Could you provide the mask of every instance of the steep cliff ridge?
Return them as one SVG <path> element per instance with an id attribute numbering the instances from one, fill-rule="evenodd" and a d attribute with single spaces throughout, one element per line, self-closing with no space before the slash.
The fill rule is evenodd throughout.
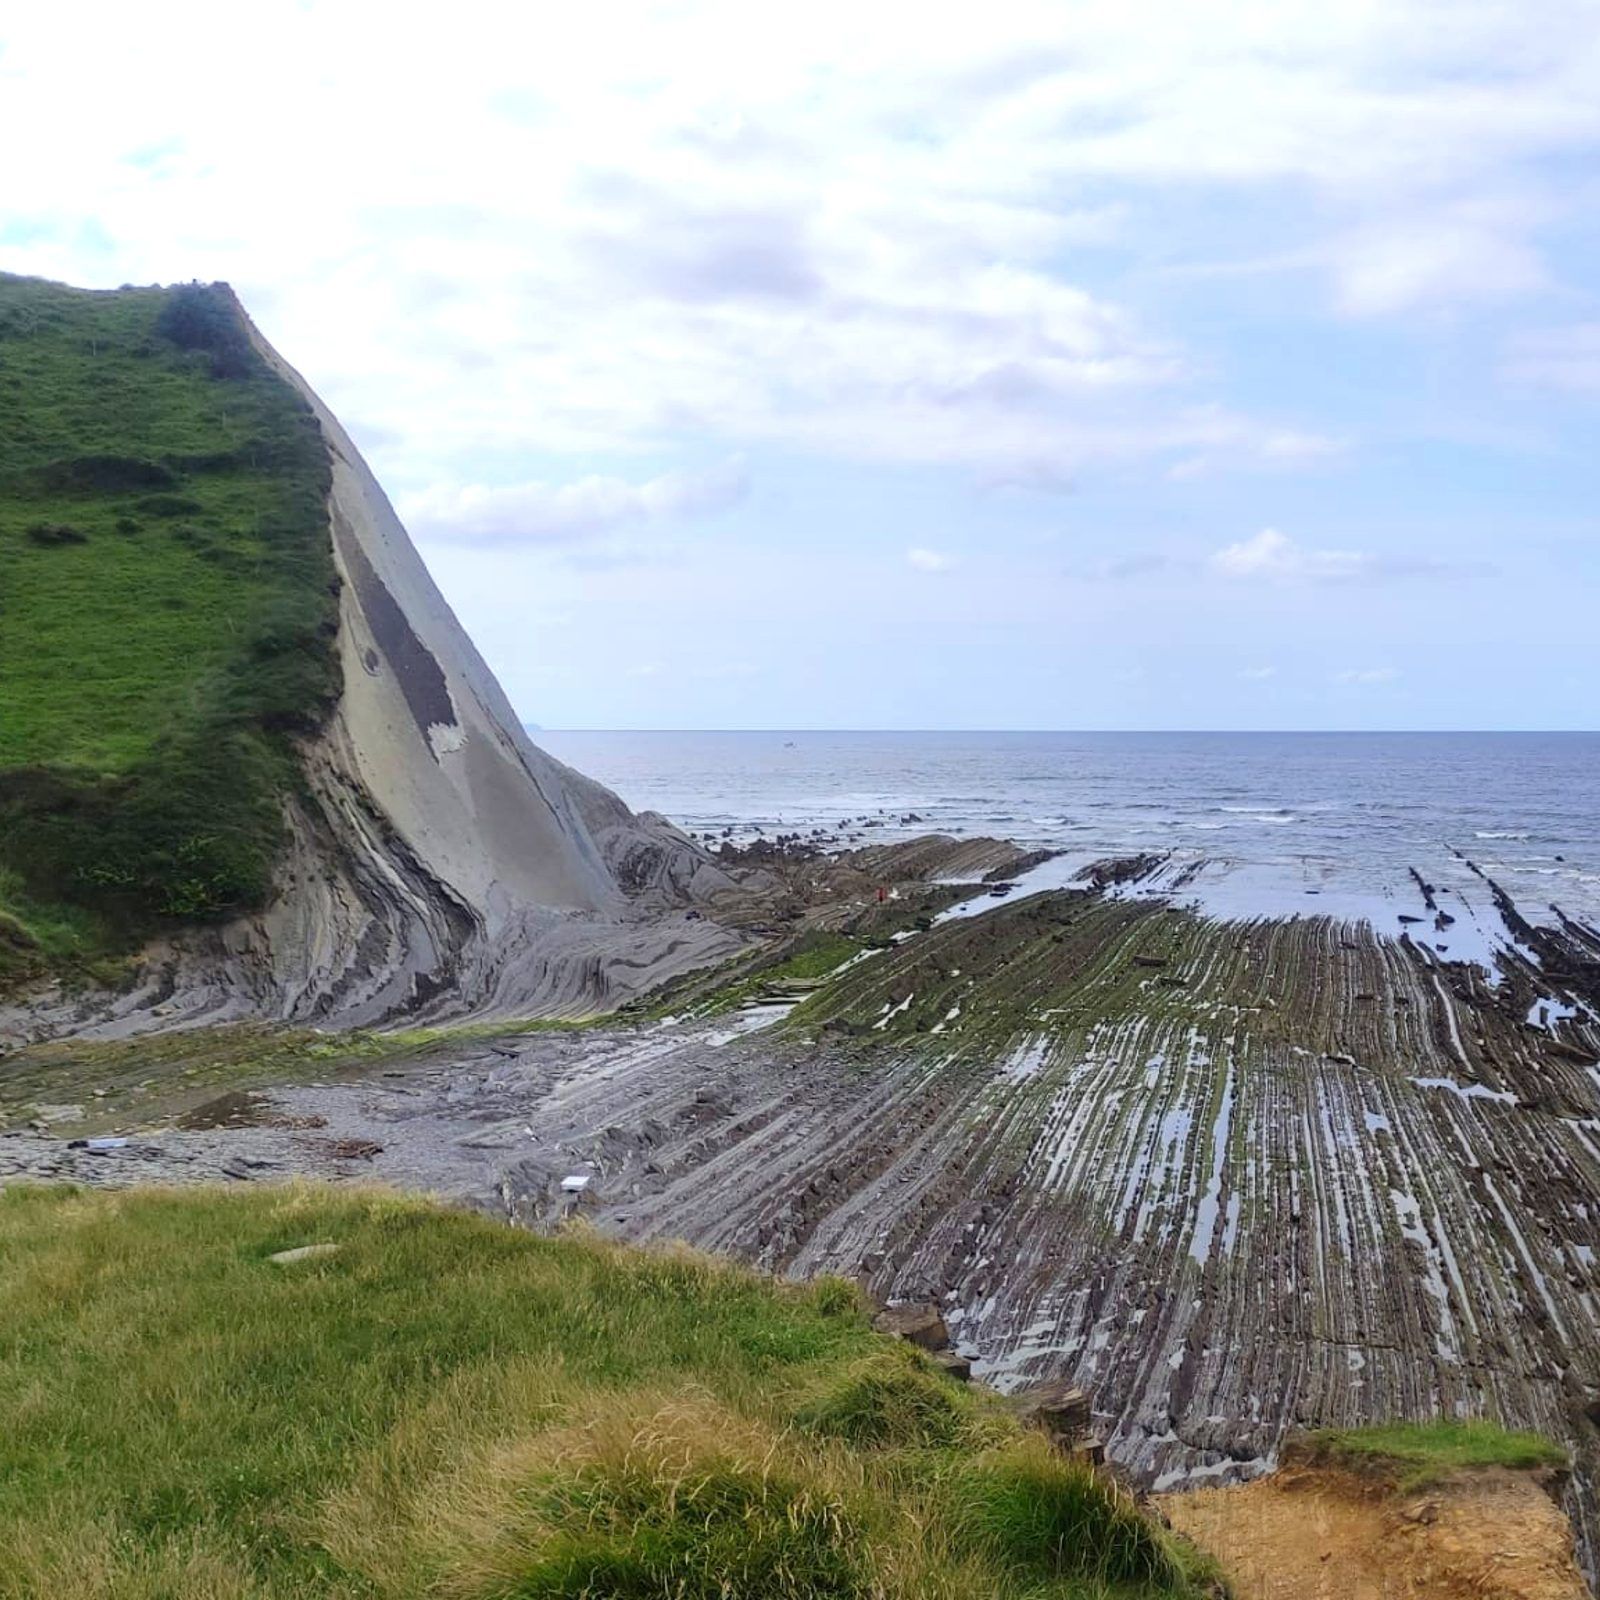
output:
<path id="1" fill-rule="evenodd" d="M 368 1024 L 401 1013 L 582 1011 L 612 1003 L 673 972 L 733 948 L 734 936 L 681 910 L 729 883 L 688 840 L 657 817 L 635 818 L 615 795 L 544 755 L 528 738 L 495 680 L 444 601 L 376 480 L 335 418 L 252 326 L 229 290 L 217 285 L 204 293 L 227 314 L 268 376 L 314 423 L 329 466 L 325 529 L 337 590 L 337 628 L 331 645 L 342 686 L 329 708 L 294 731 L 295 780 L 279 785 L 283 829 L 268 894 L 199 926 L 165 915 L 123 993 L 36 991 L 12 1010 L 11 1031 L 102 1030 L 246 1016 Z"/>
<path id="2" fill-rule="evenodd" d="M 332 457 L 330 516 L 334 554 L 343 582 L 338 643 L 345 690 L 325 732 L 307 750 L 307 770 L 328 814 L 339 818 L 372 909 L 372 924 L 388 935 L 386 958 L 366 963 L 359 939 L 345 941 L 351 959 L 337 980 L 351 994 L 383 992 L 382 1004 L 426 1002 L 445 984 L 444 1005 L 563 1008 L 625 997 L 657 977 L 733 946 L 714 926 L 669 914 L 730 884 L 682 834 L 658 817 L 634 815 L 614 794 L 547 755 L 531 742 L 502 690 L 441 595 L 381 487 L 338 421 L 292 368 L 252 329 L 259 351 L 316 415 Z M 363 800 L 375 805 L 389 829 L 369 827 Z M 318 962 L 313 968 L 324 995 L 332 975 Z M 416 879 L 430 886 L 417 898 Z"/>

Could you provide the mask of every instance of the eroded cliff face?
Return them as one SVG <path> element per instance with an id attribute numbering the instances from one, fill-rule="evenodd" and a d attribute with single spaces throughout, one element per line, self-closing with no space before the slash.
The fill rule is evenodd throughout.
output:
<path id="1" fill-rule="evenodd" d="M 342 586 L 337 644 L 345 687 L 322 733 L 302 746 L 303 792 L 285 802 L 288 839 L 271 904 L 260 913 L 162 941 L 145 951 L 132 988 L 120 995 L 44 993 L 0 1020 L 8 1032 L 31 1038 L 68 1031 L 105 1032 L 247 1017 L 365 1025 L 404 1015 L 583 1013 L 609 1007 L 673 974 L 736 949 L 737 936 L 688 910 L 730 887 L 729 879 L 680 832 L 654 815 L 635 816 L 613 793 L 549 757 L 529 740 L 501 689 L 438 590 L 379 484 L 340 424 L 301 377 L 250 327 L 261 354 L 312 406 L 331 454 L 329 533 Z"/>
<path id="2" fill-rule="evenodd" d="M 1319 1600 L 1331 1594 L 1435 1600 L 1588 1600 L 1590 1592 L 1572 1553 L 1572 1529 L 1557 1502 L 1553 1474 L 1492 1468 L 1458 1472 L 1414 1490 L 1401 1490 L 1347 1470 L 1297 1464 L 1244 1486 L 1202 1488 L 1160 1498 L 1160 1509 L 1175 1528 L 1217 1559 L 1234 1594 L 1271 1594 L 1275 1600 Z"/>

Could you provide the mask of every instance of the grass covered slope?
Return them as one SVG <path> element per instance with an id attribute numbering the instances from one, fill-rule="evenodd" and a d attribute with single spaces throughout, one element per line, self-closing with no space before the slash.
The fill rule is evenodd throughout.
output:
<path id="1" fill-rule="evenodd" d="M 0 275 L 0 979 L 116 949 L 163 924 L 218 916 L 262 902 L 280 838 L 280 796 L 296 780 L 289 737 L 317 728 L 337 696 L 337 585 L 327 528 L 328 457 L 318 426 L 303 402 L 255 353 L 232 296 L 222 285 L 83 292 L 40 281 Z"/>
<path id="2" fill-rule="evenodd" d="M 91 1194 L 56 1188 L 0 1190 L 0 1533 L 0 1596 L 161 1596 L 168 1600 L 293 1596 L 616 1597 L 984 1597 L 1194 1593 L 1178 1549 L 1116 1491 L 1020 1432 L 998 1403 L 936 1374 L 913 1349 L 871 1333 L 847 1285 L 785 1286 L 697 1256 L 642 1253 L 580 1236 L 549 1240 L 389 1194 L 308 1188 Z M 279 1266 L 271 1253 L 311 1243 L 337 1243 L 337 1252 Z"/>
<path id="3" fill-rule="evenodd" d="M 1297 1451 L 1311 1460 L 1392 1479 L 1401 1489 L 1413 1489 L 1460 1472 L 1491 1468 L 1525 1471 L 1543 1467 L 1560 1468 L 1569 1465 L 1568 1453 L 1550 1440 L 1531 1432 L 1508 1430 L 1487 1420 L 1441 1420 L 1427 1423 L 1398 1422 L 1357 1428 L 1314 1430 L 1297 1441 Z"/>

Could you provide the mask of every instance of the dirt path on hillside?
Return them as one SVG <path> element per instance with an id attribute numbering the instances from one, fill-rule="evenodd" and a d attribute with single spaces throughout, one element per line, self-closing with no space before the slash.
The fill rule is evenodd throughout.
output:
<path id="1" fill-rule="evenodd" d="M 1588 1592 L 1574 1561 L 1569 1521 L 1532 1473 L 1502 1471 L 1476 1472 L 1407 1496 L 1394 1494 L 1348 1474 L 1322 1469 L 1286 1471 L 1239 1487 L 1203 1489 L 1161 1498 L 1159 1504 L 1176 1528 L 1218 1559 L 1238 1600 L 1585 1600 Z"/>

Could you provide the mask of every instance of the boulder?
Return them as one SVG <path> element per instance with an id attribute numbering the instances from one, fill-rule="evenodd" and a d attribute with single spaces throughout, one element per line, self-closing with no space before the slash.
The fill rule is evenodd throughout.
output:
<path id="1" fill-rule="evenodd" d="M 929 1352 L 945 1351 L 949 1345 L 949 1334 L 941 1313 L 935 1305 L 925 1302 L 889 1306 L 874 1316 L 872 1325 L 876 1331 L 900 1337 Z"/>
<path id="2" fill-rule="evenodd" d="M 1019 1417 L 1024 1423 L 1038 1428 L 1050 1435 L 1052 1441 L 1069 1448 L 1091 1427 L 1091 1408 L 1088 1393 L 1064 1380 L 1052 1380 L 1030 1386 L 1017 1396 Z"/>
<path id="3" fill-rule="evenodd" d="M 81 1122 L 85 1116 L 85 1108 L 78 1104 L 39 1104 L 34 1107 L 36 1123 L 46 1125 L 61 1123 Z"/>

